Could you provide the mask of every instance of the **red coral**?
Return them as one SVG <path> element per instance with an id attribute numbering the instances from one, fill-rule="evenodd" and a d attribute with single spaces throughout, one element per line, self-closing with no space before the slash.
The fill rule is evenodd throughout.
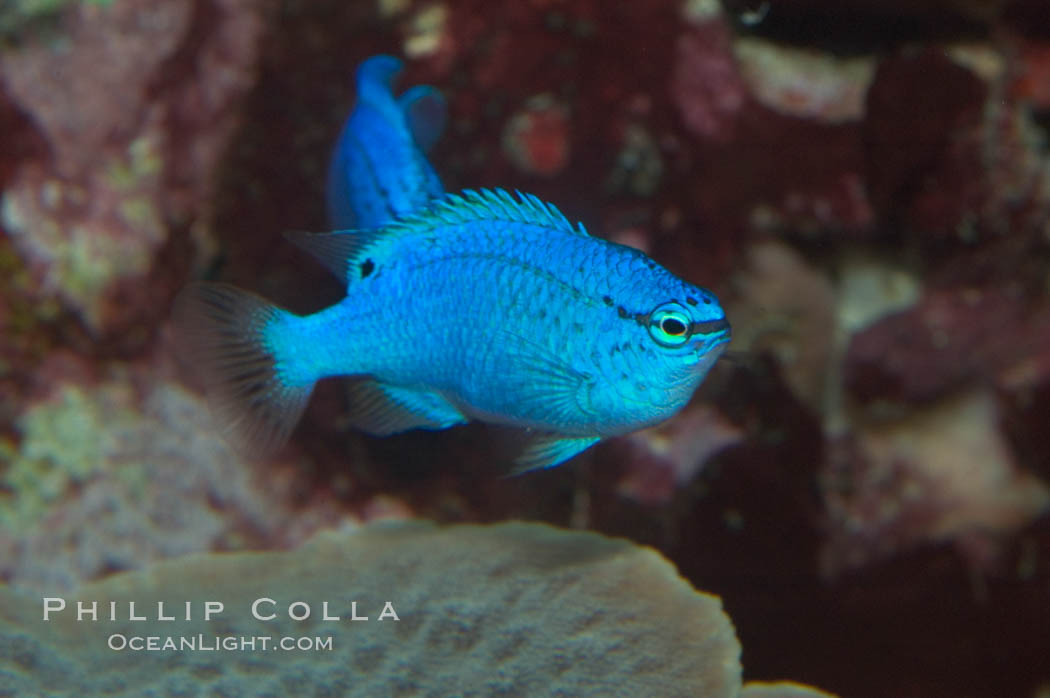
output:
<path id="1" fill-rule="evenodd" d="M 1018 64 L 1010 88 L 1014 97 L 1032 104 L 1036 108 L 1042 110 L 1050 110 L 1050 45 L 1029 41 L 1018 41 Z"/>
<path id="2" fill-rule="evenodd" d="M 868 94 L 864 136 L 868 152 L 868 186 L 871 200 L 882 219 L 893 226 L 911 222 L 898 220 L 899 215 L 917 205 L 930 209 L 933 202 L 923 202 L 923 197 L 946 197 L 947 206 L 936 222 L 937 231 L 953 230 L 959 214 L 975 196 L 973 182 L 980 167 L 971 148 L 968 159 L 961 153 L 951 158 L 951 167 L 944 167 L 953 144 L 979 124 L 987 89 L 977 76 L 946 58 L 940 50 L 928 50 L 891 57 L 881 62 Z M 926 224 L 932 223 L 931 210 L 922 215 Z"/>
<path id="3" fill-rule="evenodd" d="M 504 150 L 513 164 L 526 173 L 552 177 L 561 172 L 568 163 L 570 148 L 569 112 L 567 108 L 545 96 L 540 96 L 529 101 L 523 109 L 512 116 L 506 125 L 503 136 Z"/>
<path id="4" fill-rule="evenodd" d="M 1044 305 L 1029 305 L 1024 298 L 1004 290 L 969 287 L 947 289 L 931 292 L 913 309 L 890 316 L 855 335 L 850 343 L 845 366 L 845 384 L 851 395 L 862 402 L 882 400 L 911 404 L 934 400 L 968 381 L 992 382 L 998 373 L 1027 358 L 1050 353 L 1050 313 Z"/>

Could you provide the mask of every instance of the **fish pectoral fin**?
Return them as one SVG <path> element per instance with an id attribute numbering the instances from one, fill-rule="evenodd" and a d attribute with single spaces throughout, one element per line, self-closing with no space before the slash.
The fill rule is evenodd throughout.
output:
<path id="1" fill-rule="evenodd" d="M 514 475 L 538 468 L 548 468 L 558 465 L 582 452 L 599 441 L 601 437 L 574 437 L 551 432 L 539 432 L 527 437 L 527 441 L 523 449 L 514 459 L 514 465 L 509 471 L 508 475 Z"/>
<path id="2" fill-rule="evenodd" d="M 416 143 L 422 150 L 427 151 L 438 141 L 447 123 L 447 103 L 442 93 L 435 88 L 424 85 L 419 85 L 406 90 L 398 99 L 398 103 Z"/>
<path id="3" fill-rule="evenodd" d="M 384 436 L 416 428 L 431 429 L 443 429 L 468 421 L 462 413 L 437 392 L 394 386 L 371 379 L 362 379 L 350 385 L 351 403 L 350 419 L 355 428 L 377 436 Z"/>
<path id="4" fill-rule="evenodd" d="M 355 230 L 318 233 L 291 231 L 285 233 L 285 237 L 296 246 L 312 255 L 342 281 L 349 283 L 353 281 L 355 264 L 359 256 L 376 241 L 380 234 L 380 230 Z"/>
<path id="5" fill-rule="evenodd" d="M 508 374 L 519 378 L 520 384 L 514 391 L 523 413 L 535 421 L 566 425 L 588 414 L 587 392 L 594 383 L 594 377 L 578 370 L 562 357 L 549 349 L 516 333 L 505 331 L 502 338 L 507 347 L 508 364 L 505 369 Z"/>

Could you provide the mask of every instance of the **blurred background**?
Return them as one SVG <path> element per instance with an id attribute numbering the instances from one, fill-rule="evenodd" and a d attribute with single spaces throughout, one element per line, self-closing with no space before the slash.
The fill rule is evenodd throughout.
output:
<path id="1" fill-rule="evenodd" d="M 1045 0 L 649 0 L 645 2 L 422 0 L 5 0 L 0 12 L 0 580 L 21 589 L 64 587 L 191 551 L 293 547 L 320 528 L 386 517 L 463 521 L 534 519 L 626 537 L 662 550 L 696 587 L 721 595 L 742 639 L 747 679 L 793 678 L 848 696 L 1046 697 L 1050 695 L 1050 197 L 1050 3 Z M 281 237 L 286 230 L 323 230 L 326 161 L 353 100 L 352 69 L 374 52 L 405 57 L 404 85 L 432 83 L 450 104 L 449 128 L 430 157 L 448 188 L 497 186 L 535 193 L 605 238 L 641 248 L 677 274 L 720 295 L 734 329 L 732 355 L 718 364 L 687 409 L 663 426 L 600 445 L 563 467 L 504 479 L 488 431 L 480 425 L 373 440 L 348 429 L 341 382 L 322 383 L 289 447 L 268 463 L 242 460 L 217 435 L 191 366 L 182 365 L 168 319 L 173 295 L 191 278 L 222 278 L 307 313 L 340 299 L 339 285 Z"/>

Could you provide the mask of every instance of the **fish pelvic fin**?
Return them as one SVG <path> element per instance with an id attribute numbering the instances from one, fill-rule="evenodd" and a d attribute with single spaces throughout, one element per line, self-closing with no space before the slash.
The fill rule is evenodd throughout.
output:
<path id="1" fill-rule="evenodd" d="M 534 432 L 525 437 L 524 446 L 520 453 L 514 458 L 514 463 L 506 475 L 517 475 L 532 470 L 557 466 L 582 452 L 600 441 L 600 437 L 574 437 L 556 433 Z"/>
<path id="2" fill-rule="evenodd" d="M 176 331 L 190 361 L 202 374 L 205 381 L 209 407 L 220 423 L 227 439 L 239 452 L 252 457 L 263 457 L 271 454 L 286 442 L 307 404 L 315 381 L 293 375 L 293 358 L 273 339 L 277 331 L 294 323 L 299 317 L 273 305 L 256 295 L 226 284 L 199 282 L 186 287 L 176 299 L 175 312 Z"/>

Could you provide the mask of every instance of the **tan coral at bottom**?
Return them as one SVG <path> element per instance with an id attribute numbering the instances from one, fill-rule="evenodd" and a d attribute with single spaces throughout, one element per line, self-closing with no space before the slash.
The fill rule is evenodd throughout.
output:
<path id="1" fill-rule="evenodd" d="M 749 682 L 744 685 L 740 698 L 835 698 L 835 695 L 807 686 L 792 682 L 785 681 L 768 683 L 762 682 Z"/>
<path id="2" fill-rule="evenodd" d="M 325 532 L 294 551 L 197 555 L 157 564 L 145 571 L 116 575 L 65 596 L 66 608 L 43 621 L 45 591 L 31 598 L 0 589 L 0 681 L 13 681 L 9 695 L 181 695 L 586 695 L 737 696 L 741 688 L 740 645 L 717 597 L 696 592 L 659 553 L 630 542 L 536 524 L 464 525 L 446 527 L 404 522 L 372 525 L 352 532 Z M 331 651 L 140 651 L 111 649 L 108 645 L 150 636 L 194 639 L 214 645 L 217 637 L 332 638 Z M 77 601 L 99 601 L 99 621 L 76 620 Z M 205 602 L 222 602 L 223 611 L 203 621 Z M 379 619 L 388 601 L 400 620 Z M 129 600 L 147 621 L 129 621 Z M 160 601 L 175 620 L 157 620 Z M 116 621 L 108 620 L 110 601 L 116 602 Z M 251 605 L 259 598 L 258 614 L 271 620 L 254 618 Z M 192 620 L 184 620 L 188 601 Z"/>

